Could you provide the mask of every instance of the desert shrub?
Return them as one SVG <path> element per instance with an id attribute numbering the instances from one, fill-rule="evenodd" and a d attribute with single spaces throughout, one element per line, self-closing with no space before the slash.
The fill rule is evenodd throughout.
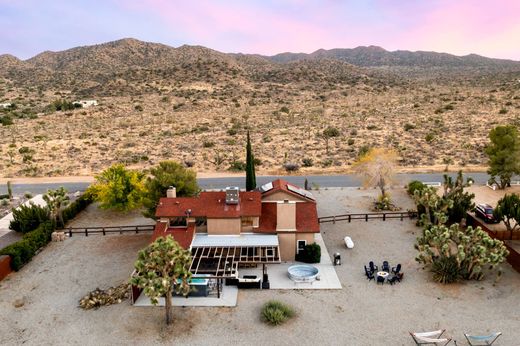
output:
<path id="1" fill-rule="evenodd" d="M 233 136 L 237 134 L 237 129 L 233 128 L 231 128 L 227 130 L 228 135 L 229 135 Z"/>
<path id="2" fill-rule="evenodd" d="M 12 125 L 14 123 L 13 119 L 10 115 L 6 115 L 2 117 L 0 117 L 0 123 L 4 126 Z"/>
<path id="3" fill-rule="evenodd" d="M 284 106 L 283 105 L 280 109 L 280 112 L 285 113 L 289 113 L 290 111 L 288 107 Z"/>
<path id="4" fill-rule="evenodd" d="M 433 274 L 433 281 L 444 284 L 452 283 L 456 282 L 462 278 L 461 269 L 458 267 L 456 258 L 453 256 L 448 257 L 441 257 L 438 261 L 433 262 L 431 270 Z"/>
<path id="5" fill-rule="evenodd" d="M 419 191 L 424 189 L 426 186 L 425 184 L 419 181 L 415 180 L 413 181 L 411 181 L 407 186 L 407 191 L 408 195 L 413 196 L 414 196 L 415 192 L 415 191 L 419 190 Z"/>
<path id="6" fill-rule="evenodd" d="M 353 145 L 355 142 L 356 141 L 352 138 L 349 138 L 347 142 L 348 145 Z"/>
<path id="7" fill-rule="evenodd" d="M 429 143 L 433 141 L 434 139 L 434 135 L 432 133 L 428 133 L 425 137 L 425 141 Z"/>
<path id="8" fill-rule="evenodd" d="M 17 232 L 26 233 L 31 231 L 35 229 L 42 223 L 50 220 L 50 213 L 48 208 L 39 206 L 29 203 L 29 205 L 22 205 L 12 211 L 14 219 L 10 223 L 9 228 Z"/>
<path id="9" fill-rule="evenodd" d="M 261 314 L 263 320 L 267 323 L 274 325 L 279 325 L 285 322 L 291 318 L 295 315 L 293 308 L 279 301 L 274 300 L 270 300 L 262 307 Z"/>
<path id="10" fill-rule="evenodd" d="M 404 126 L 404 130 L 407 131 L 411 131 L 409 130 L 415 129 L 415 125 L 408 123 L 407 122 Z"/>
<path id="11" fill-rule="evenodd" d="M 313 158 L 305 158 L 303 159 L 302 160 L 302 166 L 305 167 L 312 167 L 314 164 L 313 160 L 311 159 Z"/>
<path id="12" fill-rule="evenodd" d="M 288 172 L 294 172 L 299 170 L 299 165 L 295 163 L 285 163 L 283 166 L 284 169 Z"/>
<path id="13" fill-rule="evenodd" d="M 304 250 L 299 252 L 296 256 L 296 260 L 301 262 L 308 263 L 320 263 L 321 257 L 321 249 L 320 245 L 316 243 L 311 243 L 313 244 L 307 244 L 304 249 Z"/>
<path id="14" fill-rule="evenodd" d="M 140 112 L 143 111 L 143 107 L 140 105 L 136 105 L 134 108 L 135 110 Z"/>
<path id="15" fill-rule="evenodd" d="M 212 141 L 204 141 L 203 143 L 203 147 L 206 148 L 211 148 L 215 146 L 215 143 Z"/>
<path id="16" fill-rule="evenodd" d="M 499 110 L 499 114 L 505 114 L 509 111 L 505 108 L 502 108 Z"/>
<path id="17" fill-rule="evenodd" d="M 246 163 L 244 161 L 236 160 L 234 161 L 232 161 L 229 168 L 230 171 L 245 171 L 246 167 Z"/>

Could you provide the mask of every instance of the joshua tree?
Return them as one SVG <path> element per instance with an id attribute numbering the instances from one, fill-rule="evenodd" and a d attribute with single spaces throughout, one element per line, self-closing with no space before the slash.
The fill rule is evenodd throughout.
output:
<path id="1" fill-rule="evenodd" d="M 131 284 L 139 287 L 143 289 L 145 294 L 150 298 L 153 305 L 158 304 L 159 298 L 165 297 L 166 322 L 168 325 L 172 323 L 172 295 L 174 291 L 177 293 L 187 295 L 190 289 L 189 283 L 192 274 L 189 270 L 191 263 L 191 256 L 189 251 L 183 249 L 169 234 L 166 238 L 160 237 L 143 250 L 139 251 L 137 260 L 135 263 L 136 274 L 131 279 Z"/>
<path id="2" fill-rule="evenodd" d="M 67 190 L 63 187 L 61 187 L 55 190 L 50 189 L 43 196 L 44 201 L 46 202 L 52 218 L 56 223 L 63 227 L 64 223 L 62 213 L 62 208 L 69 204 L 70 200 L 67 194 Z"/>
<path id="3" fill-rule="evenodd" d="M 331 138 L 338 137 L 340 136 L 340 132 L 337 128 L 329 126 L 324 130 L 323 131 L 322 136 L 325 140 L 326 148 L 326 152 L 328 155 L 329 151 L 329 139 Z"/>

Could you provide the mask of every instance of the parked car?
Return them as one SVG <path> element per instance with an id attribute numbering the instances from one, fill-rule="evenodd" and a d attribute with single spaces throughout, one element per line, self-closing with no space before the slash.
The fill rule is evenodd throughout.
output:
<path id="1" fill-rule="evenodd" d="M 475 215 L 480 218 L 484 220 L 487 223 L 496 223 L 499 221 L 494 217 L 493 212 L 493 208 L 488 204 L 478 204 L 475 209 Z"/>

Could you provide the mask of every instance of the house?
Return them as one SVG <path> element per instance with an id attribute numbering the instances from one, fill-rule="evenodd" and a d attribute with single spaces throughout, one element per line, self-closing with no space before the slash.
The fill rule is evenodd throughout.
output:
<path id="1" fill-rule="evenodd" d="M 78 100 L 80 101 L 76 101 L 72 104 L 77 105 L 79 105 L 84 108 L 87 108 L 93 106 L 97 106 L 98 104 L 97 100 Z"/>
<path id="2" fill-rule="evenodd" d="M 5 108 L 10 108 L 14 105 L 11 103 L 0 103 L 0 108 L 7 109 Z"/>
<path id="3" fill-rule="evenodd" d="M 314 235 L 320 231 L 317 214 L 316 202 L 311 193 L 281 179 L 279 179 L 262 186 L 254 191 L 241 191 L 235 187 L 230 187 L 223 191 L 204 191 L 195 197 L 176 197 L 175 187 L 170 188 L 167 193 L 167 197 L 160 199 L 156 212 L 157 222 L 152 241 L 158 237 L 170 235 L 183 247 L 191 251 L 193 260 L 191 270 L 194 275 L 200 274 L 211 275 L 215 277 L 238 277 L 239 266 L 275 263 L 283 261 L 294 261 L 297 253 L 303 250 L 306 244 L 314 243 Z"/>

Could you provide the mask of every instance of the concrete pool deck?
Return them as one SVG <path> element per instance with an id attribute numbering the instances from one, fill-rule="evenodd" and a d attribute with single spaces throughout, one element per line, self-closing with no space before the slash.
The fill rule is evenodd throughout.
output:
<path id="1" fill-rule="evenodd" d="M 222 285 L 221 298 L 213 297 L 191 297 L 187 298 L 183 297 L 173 297 L 173 306 L 182 307 L 233 307 L 237 305 L 238 289 L 236 286 L 228 286 Z M 141 294 L 133 306 L 144 307 L 153 306 L 149 298 L 143 293 Z M 161 297 L 157 306 L 165 306 L 165 299 Z"/>
<path id="2" fill-rule="evenodd" d="M 321 234 L 315 234 L 315 242 L 321 246 L 321 258 L 320 263 L 314 264 L 310 264 L 319 269 L 319 279 L 311 283 L 297 283 L 291 280 L 288 275 L 288 268 L 295 264 L 303 264 L 300 262 L 284 262 L 284 263 L 268 265 L 267 270 L 269 277 L 270 289 L 286 290 L 303 289 L 317 290 L 324 289 L 342 289 L 342 286 L 332 262 L 324 242 Z M 262 269 L 260 264 L 258 268 L 245 268 L 239 269 L 240 276 L 247 275 L 257 275 L 258 277 L 262 277 Z"/>

